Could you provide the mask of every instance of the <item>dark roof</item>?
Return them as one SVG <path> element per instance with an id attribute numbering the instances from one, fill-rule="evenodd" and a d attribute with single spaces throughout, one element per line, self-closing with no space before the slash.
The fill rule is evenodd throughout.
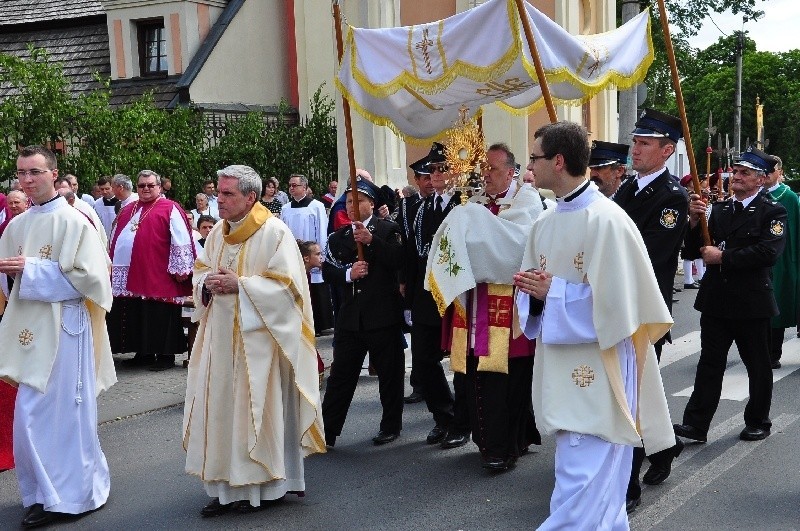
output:
<path id="1" fill-rule="evenodd" d="M 228 26 L 243 5 L 245 0 L 230 0 L 230 1 L 214 24 L 189 63 L 185 71 L 177 83 L 178 89 L 188 89 L 202 68 L 206 61 L 226 30 Z"/>
<path id="2" fill-rule="evenodd" d="M 138 99 L 147 92 L 152 92 L 156 107 L 163 108 L 174 107 L 177 100 L 178 89 L 176 87 L 176 83 L 181 76 L 177 75 L 160 78 L 147 78 L 121 79 L 112 81 L 111 84 L 112 95 L 110 99 L 110 105 L 113 107 L 129 104 Z"/>
<path id="3" fill-rule="evenodd" d="M 73 96 L 99 88 L 99 84 L 94 79 L 94 74 L 98 73 L 104 77 L 110 76 L 110 57 L 107 27 L 104 21 L 100 23 L 90 24 L 54 29 L 42 29 L 24 32 L 0 32 L 0 52 L 28 58 L 28 42 L 37 48 L 44 48 L 49 52 L 52 60 L 63 63 L 64 73 L 70 83 Z M 14 88 L 0 85 L 0 99 L 13 92 Z M 14 4 L 21 3 L 14 0 L 0 0 L 4 9 L 6 3 Z"/>
<path id="4" fill-rule="evenodd" d="M 105 14 L 100 0 L 0 0 L 0 26 L 46 22 L 57 20 L 73 19 Z"/>

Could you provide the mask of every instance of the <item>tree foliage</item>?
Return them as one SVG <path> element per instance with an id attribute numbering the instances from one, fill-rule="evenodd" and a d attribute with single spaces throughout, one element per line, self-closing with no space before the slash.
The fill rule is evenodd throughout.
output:
<path id="1" fill-rule="evenodd" d="M 703 50 L 694 49 L 689 44 L 687 38 L 696 34 L 703 20 L 711 14 L 728 10 L 743 17 L 744 22 L 756 20 L 764 14 L 761 8 L 767 0 L 667 0 L 666 5 L 671 28 L 671 36 L 699 172 L 705 172 L 708 135 L 706 130 L 710 111 L 713 115 L 713 122 L 724 139 L 726 132 L 733 141 L 735 104 L 737 35 L 722 37 L 714 44 Z M 787 173 L 800 172 L 800 148 L 794 140 L 800 132 L 800 49 L 785 53 L 758 52 L 754 41 L 745 35 L 743 53 L 741 143 L 744 150 L 748 136 L 753 143 L 757 138 L 755 111 L 756 97 L 764 104 L 765 135 L 770 141 L 767 151 L 782 156 Z M 645 105 L 677 116 L 678 112 L 657 6 L 653 5 L 651 11 L 655 60 L 647 75 L 648 97 Z M 718 161 L 715 154 L 711 169 L 716 169 Z M 718 147 L 716 134 L 712 140 L 712 148 Z"/>
<path id="2" fill-rule="evenodd" d="M 157 109 L 150 94 L 128 105 L 114 108 L 109 105 L 111 93 L 108 81 L 99 79 L 100 89 L 73 99 L 61 64 L 52 61 L 45 51 L 32 48 L 29 60 L 0 53 L 0 86 L 16 88 L 14 94 L 0 101 L 0 170 L 0 174 L 11 176 L 14 172 L 17 148 L 22 145 L 43 144 L 59 151 L 59 170 L 77 175 L 82 189 L 86 191 L 99 176 L 123 173 L 134 177 L 141 169 L 149 169 L 171 178 L 176 199 L 192 207 L 194 194 L 201 190 L 202 181 L 215 176 L 216 170 L 231 164 L 249 164 L 264 177 L 275 176 L 285 185 L 291 173 L 302 173 L 308 177 L 311 188 L 317 193 L 324 193 L 337 168 L 336 131 L 333 118 L 334 102 L 318 88 L 310 103 L 311 114 L 299 124 L 287 102 L 281 102 L 277 119 L 267 119 L 264 114 L 230 115 L 224 125 L 225 133 L 216 144 L 207 140 L 213 136 L 201 113 L 190 108 L 181 107 L 171 110 Z"/>

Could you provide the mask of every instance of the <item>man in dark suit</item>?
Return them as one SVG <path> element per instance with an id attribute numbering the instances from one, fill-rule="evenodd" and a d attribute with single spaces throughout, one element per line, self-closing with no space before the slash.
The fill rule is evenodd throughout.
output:
<path id="1" fill-rule="evenodd" d="M 735 342 L 747 370 L 749 382 L 749 399 L 744 411 L 745 428 L 740 434 L 740 439 L 749 441 L 762 440 L 770 434 L 771 424 L 769 417 L 773 384 L 769 349 L 770 319 L 778 314 L 770 272 L 784 248 L 787 216 L 785 208 L 771 199 L 762 187 L 771 165 L 771 156 L 753 148 L 739 156 L 734 163 L 729 185 L 733 200 L 714 203 L 709 221 L 709 230 L 713 245 L 703 246 L 698 220 L 706 212 L 706 202 L 693 193 L 690 208 L 690 230 L 686 238 L 686 249 L 694 258 L 702 256 L 707 266 L 694 306 L 701 314 L 701 350 L 693 391 L 683 415 L 683 423 L 674 425 L 676 435 L 705 443 L 710 424 L 719 402 L 729 347 Z"/>
<path id="2" fill-rule="evenodd" d="M 347 188 L 346 208 L 352 220 L 362 219 L 341 228 L 330 236 L 322 274 L 326 281 L 342 288 L 343 298 L 337 317 L 334 335 L 335 351 L 322 407 L 327 445 L 332 447 L 341 433 L 367 351 L 378 377 L 380 398 L 383 409 L 379 432 L 372 440 L 377 445 L 389 443 L 398 438 L 402 425 L 404 365 L 403 337 L 401 332 L 402 308 L 397 275 L 403 259 L 402 239 L 398 225 L 391 221 L 379 219 L 372 213 L 380 190 L 370 182 L 362 179 L 358 183 L 358 199 L 354 202 L 352 189 Z M 356 242 L 361 242 L 364 253 L 364 261 L 358 259 Z"/>
<path id="3" fill-rule="evenodd" d="M 429 160 L 427 156 L 409 165 L 414 173 L 414 179 L 418 191 L 414 194 L 401 200 L 397 210 L 396 221 L 402 230 L 404 247 L 412 236 L 413 224 L 417 211 L 427 197 L 433 193 L 429 164 Z M 404 403 L 411 404 L 421 402 L 424 398 L 420 381 L 412 362 L 410 378 L 410 383 L 413 392 L 404 398 Z M 401 293 L 405 297 L 406 272 L 404 266 L 400 273 Z M 410 328 L 411 318 L 410 306 L 406 305 L 404 312 L 406 323 Z"/>
<path id="4" fill-rule="evenodd" d="M 672 176 L 666 166 L 666 162 L 675 151 L 677 142 L 682 136 L 682 125 L 679 119 L 655 110 L 645 109 L 635 125 L 631 152 L 632 166 L 637 175 L 620 186 L 613 200 L 622 207 L 635 223 L 641 234 L 648 252 L 661 293 L 671 313 L 674 280 L 678 256 L 687 225 L 688 195 L 676 177 Z M 683 449 L 683 443 L 677 439 L 674 447 L 649 456 L 651 464 L 643 479 L 646 484 L 655 485 L 662 483 L 670 474 L 672 461 Z M 645 453 L 644 448 L 634 448 L 632 470 L 626 500 L 626 508 L 630 513 L 641 503 L 641 487 L 639 483 L 639 476 Z M 654 345 L 659 362 L 663 343 L 669 339 L 669 332 Z"/>
<path id="5" fill-rule="evenodd" d="M 459 401 L 459 407 L 463 407 L 456 416 L 454 410 L 455 400 L 448 383 L 441 362 L 445 354 L 442 348 L 442 320 L 432 294 L 424 289 L 425 274 L 431 243 L 434 235 L 447 214 L 460 202 L 460 194 L 448 194 L 447 172 L 444 146 L 434 142 L 427 159 L 434 192 L 419 206 L 414 220 L 412 233 L 406 244 L 407 265 L 406 270 L 406 304 L 411 309 L 412 329 L 411 335 L 412 365 L 420 380 L 427 407 L 434 417 L 435 425 L 426 438 L 427 444 L 442 444 L 448 436 L 448 429 L 457 437 L 446 447 L 455 447 L 469 442 L 469 414 L 463 401 Z M 454 377 L 454 388 L 458 396 L 463 396 L 463 375 L 457 373 Z M 454 417 L 459 419 L 457 427 L 454 422 Z"/>

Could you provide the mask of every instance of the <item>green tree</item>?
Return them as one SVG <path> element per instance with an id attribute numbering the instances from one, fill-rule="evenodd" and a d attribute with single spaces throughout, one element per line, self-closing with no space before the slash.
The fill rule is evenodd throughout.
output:
<path id="1" fill-rule="evenodd" d="M 53 62 L 45 50 L 30 47 L 28 59 L 0 53 L 0 86 L 15 87 L 15 92 L 0 101 L 0 170 L 4 176 L 12 174 L 15 168 L 17 146 L 41 144 L 57 147 L 61 140 L 65 124 L 74 116 L 75 108 L 67 90 L 68 86 L 61 63 Z"/>

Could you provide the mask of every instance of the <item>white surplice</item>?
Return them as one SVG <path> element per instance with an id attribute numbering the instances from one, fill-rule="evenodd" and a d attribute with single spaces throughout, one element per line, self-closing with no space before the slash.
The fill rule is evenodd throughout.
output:
<path id="1" fill-rule="evenodd" d="M 17 477 L 24 507 L 40 503 L 48 511 L 75 514 L 93 510 L 105 504 L 110 490 L 110 475 L 106 459 L 100 446 L 97 430 L 97 409 L 92 330 L 88 313 L 80 292 L 75 289 L 61 271 L 57 262 L 35 258 L 27 258 L 20 283 L 19 299 L 23 301 L 60 302 L 62 310 L 58 349 L 44 394 L 26 384 L 19 384 L 15 410 L 13 437 Z"/>

